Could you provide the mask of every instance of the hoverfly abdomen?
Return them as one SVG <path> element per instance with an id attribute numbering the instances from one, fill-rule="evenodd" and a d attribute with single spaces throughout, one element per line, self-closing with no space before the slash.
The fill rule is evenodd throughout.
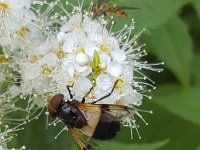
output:
<path id="1" fill-rule="evenodd" d="M 96 139 L 102 140 L 106 140 L 113 139 L 117 134 L 120 130 L 120 122 L 113 117 L 113 116 L 106 113 L 105 114 L 103 110 L 102 111 L 99 122 L 98 123 L 95 131 L 92 137 Z M 105 109 L 109 110 L 109 107 L 108 107 L 106 108 Z M 108 105 L 103 105 L 104 107 Z"/>
<path id="2" fill-rule="evenodd" d="M 96 139 L 102 140 L 106 140 L 113 139 L 117 134 L 120 130 L 120 123 L 117 121 L 115 121 L 110 123 L 106 122 L 99 122 L 97 127 L 92 137 Z"/>
<path id="3" fill-rule="evenodd" d="M 106 2 L 108 1 L 106 0 L 99 0 L 99 2 L 95 4 L 94 3 L 91 9 L 92 14 L 93 12 L 93 18 L 97 16 L 103 16 L 101 15 L 107 16 L 107 13 L 110 13 L 117 16 L 122 17 L 126 17 L 128 16 L 122 9 L 112 6 Z"/>

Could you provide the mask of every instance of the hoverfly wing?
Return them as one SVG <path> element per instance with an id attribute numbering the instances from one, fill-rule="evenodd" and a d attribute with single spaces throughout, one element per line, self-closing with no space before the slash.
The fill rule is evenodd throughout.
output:
<path id="1" fill-rule="evenodd" d="M 95 150 L 94 147 L 95 146 L 97 146 L 97 144 L 89 137 L 83 134 L 79 129 L 73 128 L 68 128 L 68 130 L 77 146 L 79 150 Z"/>
<path id="2" fill-rule="evenodd" d="M 78 107 L 82 112 L 86 118 L 87 120 L 87 125 L 84 126 L 81 130 L 84 134 L 90 137 L 101 140 L 106 140 L 114 138 L 116 135 L 120 130 L 120 121 L 124 118 L 132 114 L 133 112 L 133 108 L 121 105 L 117 105 L 99 104 L 83 104 L 81 102 L 78 106 Z"/>
<path id="3" fill-rule="evenodd" d="M 79 102 L 78 107 L 81 111 L 86 112 L 90 114 L 99 114 L 106 113 L 111 115 L 117 119 L 119 121 L 121 121 L 123 118 L 133 114 L 134 112 L 134 108 L 122 105 L 106 104 L 90 104 L 80 103 Z"/>
<path id="4" fill-rule="evenodd" d="M 123 7 L 118 7 L 119 9 L 128 10 L 139 9 L 141 8 L 135 7 L 125 7 L 121 6 Z"/>
<path id="5" fill-rule="evenodd" d="M 99 4 L 107 3 L 111 0 L 99 0 Z"/>

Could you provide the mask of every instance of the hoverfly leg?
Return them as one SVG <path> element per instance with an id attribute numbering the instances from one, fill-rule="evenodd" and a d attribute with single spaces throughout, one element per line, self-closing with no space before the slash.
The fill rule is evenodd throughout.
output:
<path id="1" fill-rule="evenodd" d="M 81 103 L 85 103 L 85 99 L 91 92 L 93 88 L 93 86 L 92 86 L 89 91 L 82 99 Z"/>
<path id="2" fill-rule="evenodd" d="M 107 16 L 106 12 L 103 12 L 103 16 L 106 17 Z"/>
<path id="3" fill-rule="evenodd" d="M 69 93 L 71 99 L 73 99 L 73 96 L 71 92 L 70 87 L 73 87 L 73 84 L 72 86 L 68 85 L 66 86 Z"/>
<path id="4" fill-rule="evenodd" d="M 113 87 L 110 92 L 109 94 L 108 92 L 108 94 L 93 102 L 90 104 L 94 104 L 110 96 L 113 92 L 118 82 L 118 80 L 116 80 Z"/>

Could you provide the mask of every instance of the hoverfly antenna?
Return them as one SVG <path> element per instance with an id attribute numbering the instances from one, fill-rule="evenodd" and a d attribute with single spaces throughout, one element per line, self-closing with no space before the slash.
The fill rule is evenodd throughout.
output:
<path id="1" fill-rule="evenodd" d="M 56 117 L 57 111 L 60 105 L 64 100 L 64 95 L 62 94 L 58 94 L 56 95 L 48 101 L 48 109 L 49 113 L 52 117 Z"/>

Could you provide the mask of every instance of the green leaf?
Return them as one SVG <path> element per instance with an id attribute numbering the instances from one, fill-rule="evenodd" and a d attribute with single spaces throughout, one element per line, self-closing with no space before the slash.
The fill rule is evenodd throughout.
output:
<path id="1" fill-rule="evenodd" d="M 98 144 L 98 146 L 94 148 L 101 150 L 99 149 L 107 150 L 111 149 L 115 149 L 119 150 L 118 149 L 129 150 L 133 149 L 136 150 L 147 150 L 145 149 L 152 150 L 156 150 L 167 144 L 170 141 L 168 140 L 163 140 L 165 141 L 161 141 L 152 143 L 134 144 L 130 143 L 127 144 L 119 142 L 107 141 L 97 142 Z M 71 149 L 73 150 L 77 150 L 77 147 L 75 146 Z"/>
<path id="2" fill-rule="evenodd" d="M 200 86 L 198 87 L 192 87 L 190 90 L 186 92 L 182 91 L 181 87 L 177 85 L 169 84 L 158 88 L 154 94 L 154 102 L 155 102 L 166 109 L 172 113 L 173 113 L 184 119 L 200 125 L 200 118 L 198 114 L 200 114 L 200 99 L 199 101 L 200 93 Z"/>
<path id="3" fill-rule="evenodd" d="M 199 150 L 200 150 L 200 146 L 196 149 Z"/>
<path id="4" fill-rule="evenodd" d="M 198 0 L 194 0 L 193 5 L 198 15 L 198 16 L 200 20 L 200 1 Z"/>
<path id="5" fill-rule="evenodd" d="M 150 125 L 146 126 L 146 125 L 141 119 L 136 116 L 136 122 L 139 126 L 138 130 L 142 138 L 143 139 L 139 139 L 135 130 L 133 130 L 133 139 L 130 139 L 130 129 L 128 128 L 122 128 L 115 139 L 115 141 L 121 142 L 129 144 L 136 143 L 138 144 L 149 143 L 149 142 L 154 143 L 158 141 L 163 141 L 167 139 L 170 141 L 165 145 L 158 149 L 161 150 L 196 150 L 196 149 L 199 144 L 200 134 L 199 136 L 200 130 L 200 126 L 181 118 L 175 114 L 172 113 L 168 111 L 163 107 L 157 104 L 155 104 L 155 100 L 157 100 L 153 98 L 151 101 L 143 101 L 142 109 L 140 106 L 140 109 L 148 110 L 152 109 L 154 113 L 152 114 L 141 112 L 140 113 L 143 117 L 148 123 Z M 166 94 L 162 97 L 167 96 L 168 91 L 164 91 L 163 93 L 157 93 L 160 94 Z M 168 87 L 167 90 L 170 90 L 170 87 Z M 179 90 L 179 88 L 178 88 L 174 90 Z M 180 106 L 175 106 L 178 107 Z"/>
<path id="6" fill-rule="evenodd" d="M 95 71 L 99 68 L 100 61 L 100 58 L 97 52 L 98 51 L 94 51 L 94 54 L 93 59 L 94 60 L 90 61 L 90 65 L 94 72 Z"/>
<path id="7" fill-rule="evenodd" d="M 152 150 L 156 150 L 167 144 L 169 141 L 170 140 L 166 140 L 162 141 L 153 143 L 149 143 L 137 144 L 132 144 L 130 143 L 128 144 L 110 141 L 106 141 L 98 142 L 100 144 L 95 148 L 100 150 L 102 149 L 105 150 L 114 149 L 119 150 L 117 149 L 130 150 L 132 149 L 137 150 L 147 150 L 145 149 Z M 76 150 L 78 149 L 74 146 L 72 150 Z"/>
<path id="8" fill-rule="evenodd" d="M 93 64 L 94 68 L 97 68 L 99 66 L 100 62 L 100 58 L 97 52 L 98 51 L 94 51 Z"/>
<path id="9" fill-rule="evenodd" d="M 65 130 L 59 135 L 57 139 L 53 138 L 64 128 L 64 124 L 62 123 L 59 124 L 55 126 L 49 126 L 47 130 L 46 127 L 46 117 L 44 113 L 40 116 L 40 119 L 38 120 L 34 120 L 29 123 L 24 127 L 25 129 L 18 132 L 18 136 L 16 137 L 15 141 L 12 140 L 10 144 L 9 142 L 9 147 L 13 147 L 17 148 L 23 145 L 24 145 L 28 148 L 26 149 L 39 150 L 53 150 L 58 149 L 62 150 L 67 149 L 71 150 L 72 145 L 74 145 L 74 144 L 70 134 Z M 49 117 L 50 121 L 49 119 L 50 122 L 53 120 Z M 16 142 L 17 144 L 17 145 L 15 144 Z"/>
<path id="10" fill-rule="evenodd" d="M 192 1 L 193 0 L 120 0 L 116 1 L 113 1 L 113 3 L 115 3 L 120 7 L 135 7 L 140 9 L 133 9 L 125 10 L 125 12 L 127 12 L 129 20 L 133 18 L 135 19 L 137 28 L 140 30 L 143 28 L 155 28 L 165 23 L 171 18 L 175 15 L 178 14 L 181 8 L 188 3 Z M 118 16 L 118 20 L 124 23 L 124 19 L 120 19 Z"/>
<path id="11" fill-rule="evenodd" d="M 154 143 L 150 143 L 146 144 L 148 143 L 138 144 L 130 144 L 132 143 L 127 144 L 115 142 L 106 142 L 102 143 L 102 148 L 106 150 L 113 149 L 119 150 L 117 149 L 130 150 L 132 149 L 137 150 L 147 150 L 145 149 L 151 150 L 155 150 L 160 148 L 168 143 L 168 140 L 166 140 L 164 141 Z"/>
<path id="12" fill-rule="evenodd" d="M 151 30 L 151 36 L 147 36 L 145 39 L 146 43 L 147 41 L 148 48 L 151 52 L 158 56 L 161 60 L 165 62 L 165 65 L 176 77 L 185 87 L 188 87 L 190 80 L 190 64 L 192 56 L 192 42 L 188 33 L 187 28 L 183 21 L 181 20 L 177 17 L 174 18 L 170 20 L 169 21 L 169 22 L 158 28 L 153 30 Z"/>
<path id="13" fill-rule="evenodd" d="M 192 74 L 192 84 L 195 86 L 200 86 L 200 74 L 199 76 L 200 70 L 200 66 L 199 68 L 200 64 L 200 55 L 199 54 L 195 54 L 193 59 L 191 67 L 192 69 L 191 68 Z"/>

